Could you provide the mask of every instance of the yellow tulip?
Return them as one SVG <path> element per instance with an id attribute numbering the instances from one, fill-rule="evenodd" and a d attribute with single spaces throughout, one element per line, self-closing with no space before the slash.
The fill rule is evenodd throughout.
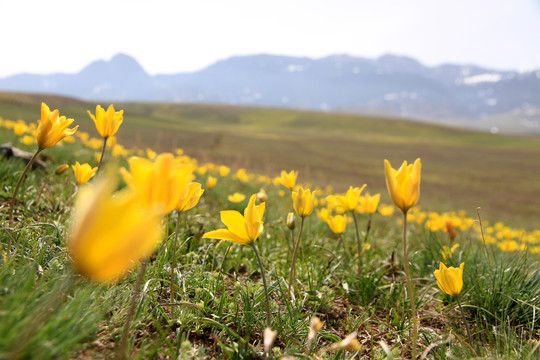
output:
<path id="1" fill-rule="evenodd" d="M 65 164 L 58 166 L 55 171 L 55 173 L 56 175 L 60 175 L 64 173 L 69 167 L 69 165 L 68 164 Z"/>
<path id="2" fill-rule="evenodd" d="M 364 196 L 360 198 L 360 202 L 362 206 L 363 211 L 368 214 L 371 214 L 376 213 L 380 198 L 380 194 L 377 194 L 372 196 L 368 194 L 365 194 Z"/>
<path id="3" fill-rule="evenodd" d="M 28 126 L 24 123 L 16 123 L 13 128 L 14 133 L 16 136 L 20 136 L 27 132 L 28 130 Z"/>
<path id="4" fill-rule="evenodd" d="M 99 105 L 96 106 L 96 113 L 95 117 L 90 111 L 87 111 L 88 114 L 94 122 L 97 129 L 100 135 L 104 138 L 108 138 L 115 135 L 123 121 L 123 110 L 116 112 L 113 105 L 111 104 L 106 111 Z"/>
<path id="5" fill-rule="evenodd" d="M 234 203 L 238 203 L 242 202 L 245 198 L 245 195 L 237 192 L 235 193 L 227 196 L 229 201 Z"/>
<path id="6" fill-rule="evenodd" d="M 327 223 L 332 231 L 336 234 L 341 234 L 345 231 L 347 222 L 347 217 L 344 215 L 336 215 L 334 216 L 329 216 L 327 222 Z"/>
<path id="7" fill-rule="evenodd" d="M 448 269 L 441 261 L 439 269 L 434 271 L 434 275 L 437 281 L 437 284 L 442 291 L 449 295 L 453 296 L 457 296 L 461 291 L 463 284 L 463 278 L 462 280 L 464 264 L 462 262 L 459 268 L 449 267 Z"/>
<path id="8" fill-rule="evenodd" d="M 138 157 L 131 157 L 128 161 L 130 168 L 130 173 L 124 168 L 120 169 L 120 172 L 128 186 L 134 190 L 141 196 L 141 200 L 144 205 L 148 207 L 160 207 L 162 214 L 167 214 L 176 208 L 186 186 L 193 180 L 192 167 L 179 165 L 175 160 L 173 155 L 169 153 L 165 153 L 157 156 L 154 161 Z"/>
<path id="9" fill-rule="evenodd" d="M 350 186 L 345 195 L 338 196 L 337 199 L 339 205 L 347 211 L 353 211 L 357 208 L 360 195 L 363 190 L 366 186 L 365 183 L 361 188 L 355 187 Z"/>
<path id="10" fill-rule="evenodd" d="M 235 176 L 239 181 L 244 183 L 249 181 L 250 180 L 250 176 L 249 176 L 244 168 L 239 168 L 241 169 L 238 169 L 235 175 Z"/>
<path id="11" fill-rule="evenodd" d="M 36 141 L 38 144 L 40 150 L 49 148 L 55 145 L 58 141 L 62 140 L 65 136 L 72 135 L 75 133 L 79 126 L 69 129 L 68 128 L 74 120 L 72 119 L 68 119 L 64 116 L 59 116 L 59 111 L 55 110 L 51 112 L 48 106 L 44 103 L 41 104 L 41 119 L 35 134 Z"/>
<path id="12" fill-rule="evenodd" d="M 297 190 L 292 192 L 293 206 L 295 211 L 299 216 L 304 217 L 309 215 L 312 213 L 314 206 L 314 194 L 308 189 L 304 190 L 301 186 Z"/>
<path id="13" fill-rule="evenodd" d="M 267 202 L 268 198 L 267 194 L 263 188 L 261 188 L 259 192 L 256 194 L 258 202 L 260 203 Z"/>
<path id="14" fill-rule="evenodd" d="M 243 216 L 238 211 L 232 210 L 222 211 L 220 212 L 222 221 L 227 227 L 227 229 L 220 229 L 208 232 L 203 235 L 203 238 L 208 238 L 225 240 L 244 245 L 248 245 L 254 242 L 260 235 L 264 228 L 262 219 L 265 211 L 265 202 L 259 205 L 255 205 L 256 195 L 252 195 L 246 208 Z"/>
<path id="15" fill-rule="evenodd" d="M 89 181 L 95 174 L 97 170 L 97 167 L 92 168 L 88 163 L 82 164 L 82 165 L 77 161 L 75 165 L 71 165 L 73 170 L 78 184 L 83 184 Z"/>
<path id="16" fill-rule="evenodd" d="M 180 198 L 180 200 L 176 208 L 177 211 L 182 212 L 186 211 L 194 207 L 199 202 L 200 198 L 205 191 L 201 188 L 201 183 L 192 182 L 185 187 Z"/>
<path id="17" fill-rule="evenodd" d="M 281 176 L 279 179 L 280 184 L 290 189 L 292 189 L 295 187 L 298 174 L 298 172 L 293 170 L 288 173 L 284 170 L 281 172 Z"/>
<path id="18" fill-rule="evenodd" d="M 221 177 L 224 177 L 228 175 L 230 171 L 230 168 L 224 165 L 220 165 L 222 166 L 219 166 L 218 170 Z"/>
<path id="19" fill-rule="evenodd" d="M 317 217 L 322 221 L 326 223 L 328 222 L 328 219 L 331 213 L 331 211 L 327 208 L 321 208 L 319 211 L 319 209 L 315 212 L 317 212 Z"/>
<path id="20" fill-rule="evenodd" d="M 419 157 L 413 164 L 407 165 L 406 160 L 397 171 L 392 168 L 388 160 L 384 159 L 386 180 L 388 191 L 395 205 L 404 212 L 406 212 L 418 202 L 420 191 L 421 169 L 421 161 Z"/>
<path id="21" fill-rule="evenodd" d="M 217 182 L 217 178 L 216 178 L 212 176 L 208 176 L 206 186 L 208 190 L 210 190 L 215 186 Z"/>
<path id="22" fill-rule="evenodd" d="M 22 143 L 28 146 L 33 144 L 34 143 L 34 139 L 33 137 L 28 135 L 24 135 L 20 140 Z"/>
<path id="23" fill-rule="evenodd" d="M 67 243 L 70 254 L 79 273 L 95 281 L 102 283 L 110 283 L 122 277 L 140 261 L 150 256 L 162 239 L 163 231 L 161 224 L 161 213 L 150 211 L 146 208 L 141 206 L 137 195 L 129 189 L 125 189 L 115 196 L 112 195 L 116 182 L 112 177 L 107 175 L 104 179 L 97 183 L 83 186 L 80 190 L 76 199 L 73 214 L 73 219 Z"/>

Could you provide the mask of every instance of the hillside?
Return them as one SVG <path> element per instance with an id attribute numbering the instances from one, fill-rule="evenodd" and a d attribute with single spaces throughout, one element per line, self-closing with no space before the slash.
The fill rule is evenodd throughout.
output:
<path id="1" fill-rule="evenodd" d="M 540 193 L 540 140 L 536 138 L 503 136 L 411 122 L 405 122 L 389 118 L 265 108 L 218 105 L 155 103 L 115 103 L 116 108 L 125 110 L 125 119 L 118 141 L 127 146 L 148 147 L 158 151 L 173 151 L 178 147 L 203 162 L 208 161 L 225 164 L 235 168 L 243 167 L 273 176 L 283 169 L 300 170 L 299 181 L 312 181 L 318 184 L 333 184 L 339 190 L 367 183 L 371 192 L 382 192 L 384 202 L 388 202 L 382 170 L 384 157 L 397 164 L 404 159 L 411 161 L 421 156 L 423 164 L 422 194 L 420 204 L 426 210 L 445 211 L 463 209 L 472 216 L 477 207 L 482 207 L 483 216 L 490 221 L 502 220 L 514 226 L 533 227 L 540 215 L 540 209 L 534 200 Z M 0 93 L 0 115 L 6 118 L 31 120 L 39 118 L 39 102 L 44 101 L 52 108 L 61 108 L 63 114 L 73 117 L 82 130 L 97 135 L 86 110 L 94 111 L 96 104 L 67 98 L 42 95 Z"/>
<path id="2" fill-rule="evenodd" d="M 374 59 L 337 55 L 317 59 L 269 55 L 238 56 L 225 59 L 198 71 L 188 73 L 149 75 L 133 57 L 119 53 L 109 61 L 96 60 L 75 74 L 52 74 L 44 75 L 22 74 L 0 79 L 0 90 L 47 93 L 71 96 L 92 101 L 141 101 L 195 103 L 215 103 L 339 112 L 384 114 L 409 119 L 419 119 L 431 122 L 455 124 L 462 127 L 511 133 L 540 134 L 540 70 L 533 70 L 524 72 L 494 70 L 471 65 L 455 64 L 428 67 L 411 58 L 387 55 Z"/>

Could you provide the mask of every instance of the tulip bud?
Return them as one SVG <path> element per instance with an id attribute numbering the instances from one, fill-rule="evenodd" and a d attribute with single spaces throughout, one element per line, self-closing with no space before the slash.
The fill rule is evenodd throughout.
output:
<path id="1" fill-rule="evenodd" d="M 261 188 L 259 192 L 257 194 L 257 199 L 259 203 L 266 203 L 268 198 L 266 193 L 264 189 Z"/>
<path id="2" fill-rule="evenodd" d="M 55 171 L 55 173 L 56 175 L 60 175 L 64 173 L 69 167 L 69 165 L 68 164 L 65 164 L 58 166 Z"/>
<path id="3" fill-rule="evenodd" d="M 289 229 L 294 230 L 295 228 L 295 216 L 294 212 L 289 212 L 287 218 L 287 225 Z"/>
<path id="4" fill-rule="evenodd" d="M 272 347 L 277 336 L 277 331 L 275 330 L 271 330 L 270 328 L 266 328 L 264 331 L 264 336 L 263 334 L 264 340 L 264 353 L 269 354 Z"/>

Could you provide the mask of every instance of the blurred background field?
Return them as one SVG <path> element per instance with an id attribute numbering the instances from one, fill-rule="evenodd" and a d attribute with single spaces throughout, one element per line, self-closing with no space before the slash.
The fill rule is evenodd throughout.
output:
<path id="1" fill-rule="evenodd" d="M 491 222 L 502 221 L 514 227 L 523 227 L 530 230 L 537 228 L 540 209 L 536 200 L 540 190 L 540 138 L 533 136 L 511 136 L 478 132 L 390 118 L 264 108 L 202 104 L 144 103 L 114 103 L 116 108 L 125 110 L 125 120 L 117 140 L 127 147 L 149 148 L 157 152 L 173 151 L 178 148 L 200 161 L 227 165 L 235 169 L 245 167 L 251 171 L 275 177 L 282 169 L 299 170 L 299 182 L 310 182 L 319 186 L 333 185 L 338 192 L 366 183 L 371 192 L 382 192 L 384 202 L 390 202 L 386 194 L 382 160 L 386 158 L 393 163 L 422 157 L 423 166 L 420 205 L 423 210 L 442 212 L 464 209 L 473 218 L 479 206 L 485 220 Z M 4 118 L 17 119 L 33 122 L 38 119 L 37 104 L 44 100 L 52 108 L 60 108 L 66 116 L 74 118 L 80 129 L 94 136 L 98 135 L 86 110 L 94 111 L 97 104 L 64 97 L 13 93 L 0 93 L 0 113 Z"/>

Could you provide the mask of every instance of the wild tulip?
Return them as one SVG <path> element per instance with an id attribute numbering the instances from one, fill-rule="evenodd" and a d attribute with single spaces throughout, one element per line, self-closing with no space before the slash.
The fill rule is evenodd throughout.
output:
<path id="1" fill-rule="evenodd" d="M 309 188 L 304 190 L 301 186 L 297 190 L 292 192 L 293 206 L 295 211 L 298 216 L 304 217 L 309 215 L 313 212 L 314 206 L 314 195 Z"/>
<path id="2" fill-rule="evenodd" d="M 264 228 L 263 218 L 266 206 L 266 204 L 255 205 L 256 196 L 255 194 L 250 197 L 248 205 L 245 209 L 243 215 L 237 211 L 234 210 L 220 211 L 221 220 L 228 229 L 220 229 L 208 232 L 203 235 L 203 238 L 209 238 L 229 241 L 243 245 L 250 245 L 253 249 L 256 255 L 262 275 L 265 292 L 267 316 L 267 326 L 270 327 L 270 313 L 268 292 L 265 274 L 263 266 L 257 249 L 254 243 L 259 237 Z"/>
<path id="3" fill-rule="evenodd" d="M 154 161 L 138 157 L 131 157 L 128 161 L 130 168 L 130 172 L 123 168 L 119 170 L 127 185 L 141 195 L 141 202 L 148 207 L 159 207 L 163 215 L 167 214 L 174 210 L 178 204 L 185 188 L 193 179 L 193 168 L 189 166 L 180 166 L 175 160 L 172 154 L 168 153 L 164 153 L 156 157 Z"/>
<path id="4" fill-rule="evenodd" d="M 78 184 L 83 184 L 89 181 L 95 174 L 97 170 L 97 167 L 92 168 L 88 163 L 82 164 L 82 165 L 77 161 L 75 165 L 71 165 L 74 172 L 76 180 Z"/>
<path id="5" fill-rule="evenodd" d="M 414 163 L 409 165 L 404 161 L 398 170 L 393 169 L 388 160 L 384 159 L 386 184 L 388 191 L 394 203 L 403 213 L 403 260 L 407 283 L 408 292 L 410 298 L 411 314 L 413 325 L 412 336 L 412 357 L 416 359 L 417 334 L 419 325 L 416 310 L 414 291 L 407 254 L 407 241 L 406 237 L 407 231 L 407 213 L 418 201 L 420 190 L 421 168 L 421 160 L 418 158 Z"/>
<path id="6" fill-rule="evenodd" d="M 41 103 L 41 118 L 34 135 L 38 146 L 38 148 L 24 169 L 16 185 L 10 204 L 10 213 L 9 218 L 11 222 L 13 219 L 13 213 L 16 197 L 20 186 L 30 167 L 40 152 L 55 145 L 59 141 L 65 137 L 73 134 L 77 131 L 78 125 L 71 129 L 68 128 L 74 120 L 72 119 L 68 119 L 64 116 L 59 116 L 59 110 L 50 111 L 49 107 L 45 103 Z"/>
<path id="7" fill-rule="evenodd" d="M 237 192 L 233 194 L 232 194 L 227 197 L 229 201 L 235 203 L 239 203 L 245 200 L 245 195 Z"/>
<path id="8" fill-rule="evenodd" d="M 380 194 L 377 194 L 372 196 L 369 194 L 365 194 L 364 196 L 360 198 L 360 200 L 361 206 L 364 212 L 368 214 L 374 214 L 377 210 L 380 198 Z"/>
<path id="9" fill-rule="evenodd" d="M 393 169 L 387 159 L 384 160 L 385 168 L 386 182 L 389 193 L 395 205 L 405 213 L 417 203 L 420 193 L 421 167 L 421 160 L 418 159 L 412 164 L 407 165 L 407 161 L 404 161 L 398 170 Z"/>
<path id="10" fill-rule="evenodd" d="M 161 241 L 163 233 L 161 222 L 161 213 L 153 211 L 141 206 L 136 193 L 129 189 L 124 190 L 113 196 L 116 182 L 112 176 L 108 175 L 97 183 L 83 186 L 76 197 L 68 240 L 68 249 L 78 272 L 94 281 L 102 283 L 109 283 L 117 280 L 123 276 L 140 261 L 150 256 Z"/>
<path id="11" fill-rule="evenodd" d="M 217 182 L 217 178 L 216 178 L 212 176 L 208 176 L 206 184 L 206 188 L 209 190 L 210 190 L 215 186 Z"/>
<path id="12" fill-rule="evenodd" d="M 292 189 L 295 187 L 298 174 L 298 172 L 293 170 L 288 173 L 284 170 L 283 170 L 279 179 L 279 182 L 284 186 L 290 189 Z"/>
<path id="13" fill-rule="evenodd" d="M 333 216 L 329 216 L 327 222 L 332 232 L 336 234 L 341 234 L 345 231 L 347 223 L 347 217 L 344 215 L 337 215 Z"/>
<path id="14" fill-rule="evenodd" d="M 344 208 L 347 211 L 355 211 L 358 205 L 360 195 L 366 186 L 365 184 L 361 187 L 349 187 L 349 188 L 345 195 L 337 196 L 337 200 L 340 206 Z"/>
<path id="15" fill-rule="evenodd" d="M 123 115 L 124 109 L 116 112 L 113 105 L 111 104 L 106 111 L 99 105 L 96 106 L 95 117 L 90 111 L 86 111 L 92 120 L 93 120 L 97 130 L 104 139 L 108 139 L 116 134 L 120 126 L 123 122 Z"/>

